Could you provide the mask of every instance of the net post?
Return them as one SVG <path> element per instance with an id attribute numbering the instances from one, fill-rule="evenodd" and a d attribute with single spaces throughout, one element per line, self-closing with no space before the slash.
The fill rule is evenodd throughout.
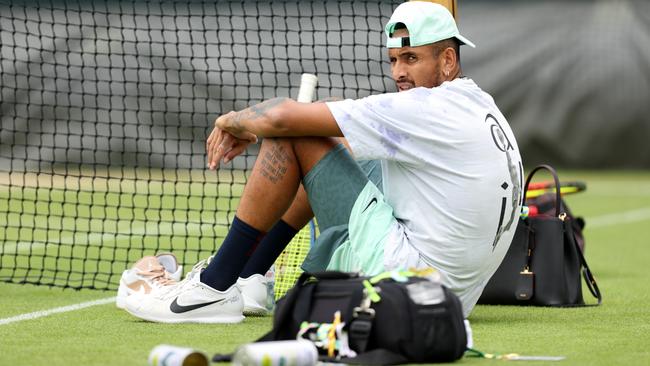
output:
<path id="1" fill-rule="evenodd" d="M 412 1 L 426 1 L 439 4 L 445 6 L 451 13 L 454 17 L 455 20 L 458 20 L 458 11 L 457 0 L 409 0 Z"/>

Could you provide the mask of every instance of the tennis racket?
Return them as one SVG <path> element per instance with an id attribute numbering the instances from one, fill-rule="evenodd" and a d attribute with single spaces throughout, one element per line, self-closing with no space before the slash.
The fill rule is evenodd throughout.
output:
<path id="1" fill-rule="evenodd" d="M 312 103 L 315 91 L 318 80 L 317 76 L 313 74 L 305 73 L 301 77 L 301 82 L 297 99 L 298 102 L 305 103 Z"/>
<path id="2" fill-rule="evenodd" d="M 306 256 L 316 235 L 316 228 L 313 219 L 308 225 L 302 228 L 277 259 L 275 263 L 275 278 L 274 291 L 276 300 L 285 294 L 295 283 L 302 271 L 300 267 Z M 318 80 L 316 75 L 304 73 L 301 77 L 301 81 L 297 101 L 303 103 L 308 103 L 312 102 Z"/>
<path id="3" fill-rule="evenodd" d="M 527 199 L 531 198 L 535 198 L 540 196 L 546 193 L 554 193 L 556 189 L 554 181 L 545 181 L 543 182 L 531 182 L 528 187 L 528 190 L 526 194 Z M 567 181 L 563 182 L 560 182 L 560 194 L 565 195 L 578 193 L 586 190 L 586 183 L 582 181 Z"/>

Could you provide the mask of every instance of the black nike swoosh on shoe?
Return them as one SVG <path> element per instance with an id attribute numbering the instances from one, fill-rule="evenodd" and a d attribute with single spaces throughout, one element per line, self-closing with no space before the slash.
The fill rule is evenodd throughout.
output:
<path id="1" fill-rule="evenodd" d="M 175 298 L 173 302 L 172 302 L 170 306 L 170 310 L 174 313 L 179 314 L 183 313 L 204 307 L 213 304 L 221 302 L 225 299 L 221 299 L 210 302 L 202 303 L 191 305 L 184 306 L 177 303 L 177 298 Z"/>
<path id="2" fill-rule="evenodd" d="M 376 197 L 373 197 L 369 203 L 366 207 L 362 212 L 362 213 L 366 211 L 372 204 L 377 202 L 378 201 Z"/>

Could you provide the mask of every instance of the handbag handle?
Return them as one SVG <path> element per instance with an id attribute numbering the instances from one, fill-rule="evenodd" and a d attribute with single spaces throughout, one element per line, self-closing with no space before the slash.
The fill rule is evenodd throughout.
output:
<path id="1" fill-rule="evenodd" d="M 524 188 L 524 200 L 528 191 L 529 185 L 535 173 L 543 169 L 547 170 L 553 176 L 555 187 L 556 192 L 555 217 L 559 217 L 560 213 L 561 205 L 561 197 L 560 184 L 559 179 L 557 173 L 554 168 L 549 165 L 541 164 L 534 168 L 529 174 L 526 181 Z"/>
<path id="2" fill-rule="evenodd" d="M 602 295 L 600 291 L 595 278 L 592 273 L 580 248 L 575 238 L 575 234 L 573 228 L 570 224 L 566 226 L 570 239 L 575 247 L 579 258 L 582 265 L 582 273 L 588 289 L 591 293 L 597 300 L 597 304 L 594 305 L 600 305 L 602 302 Z M 590 306 L 589 304 L 584 306 Z"/>

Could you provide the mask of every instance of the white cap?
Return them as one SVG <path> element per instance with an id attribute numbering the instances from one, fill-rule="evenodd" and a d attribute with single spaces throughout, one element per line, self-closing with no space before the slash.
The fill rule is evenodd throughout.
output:
<path id="1" fill-rule="evenodd" d="M 455 21 L 452 15 L 447 8 L 439 4 L 423 1 L 409 1 L 401 4 L 396 8 L 385 27 L 388 48 L 400 48 L 406 46 L 415 47 L 433 43 L 450 38 L 454 38 L 458 39 L 460 43 L 472 47 L 476 47 L 472 42 L 460 34 Z M 409 33 L 409 37 L 392 37 L 395 26 L 399 23 L 403 23 L 406 27 Z"/>

